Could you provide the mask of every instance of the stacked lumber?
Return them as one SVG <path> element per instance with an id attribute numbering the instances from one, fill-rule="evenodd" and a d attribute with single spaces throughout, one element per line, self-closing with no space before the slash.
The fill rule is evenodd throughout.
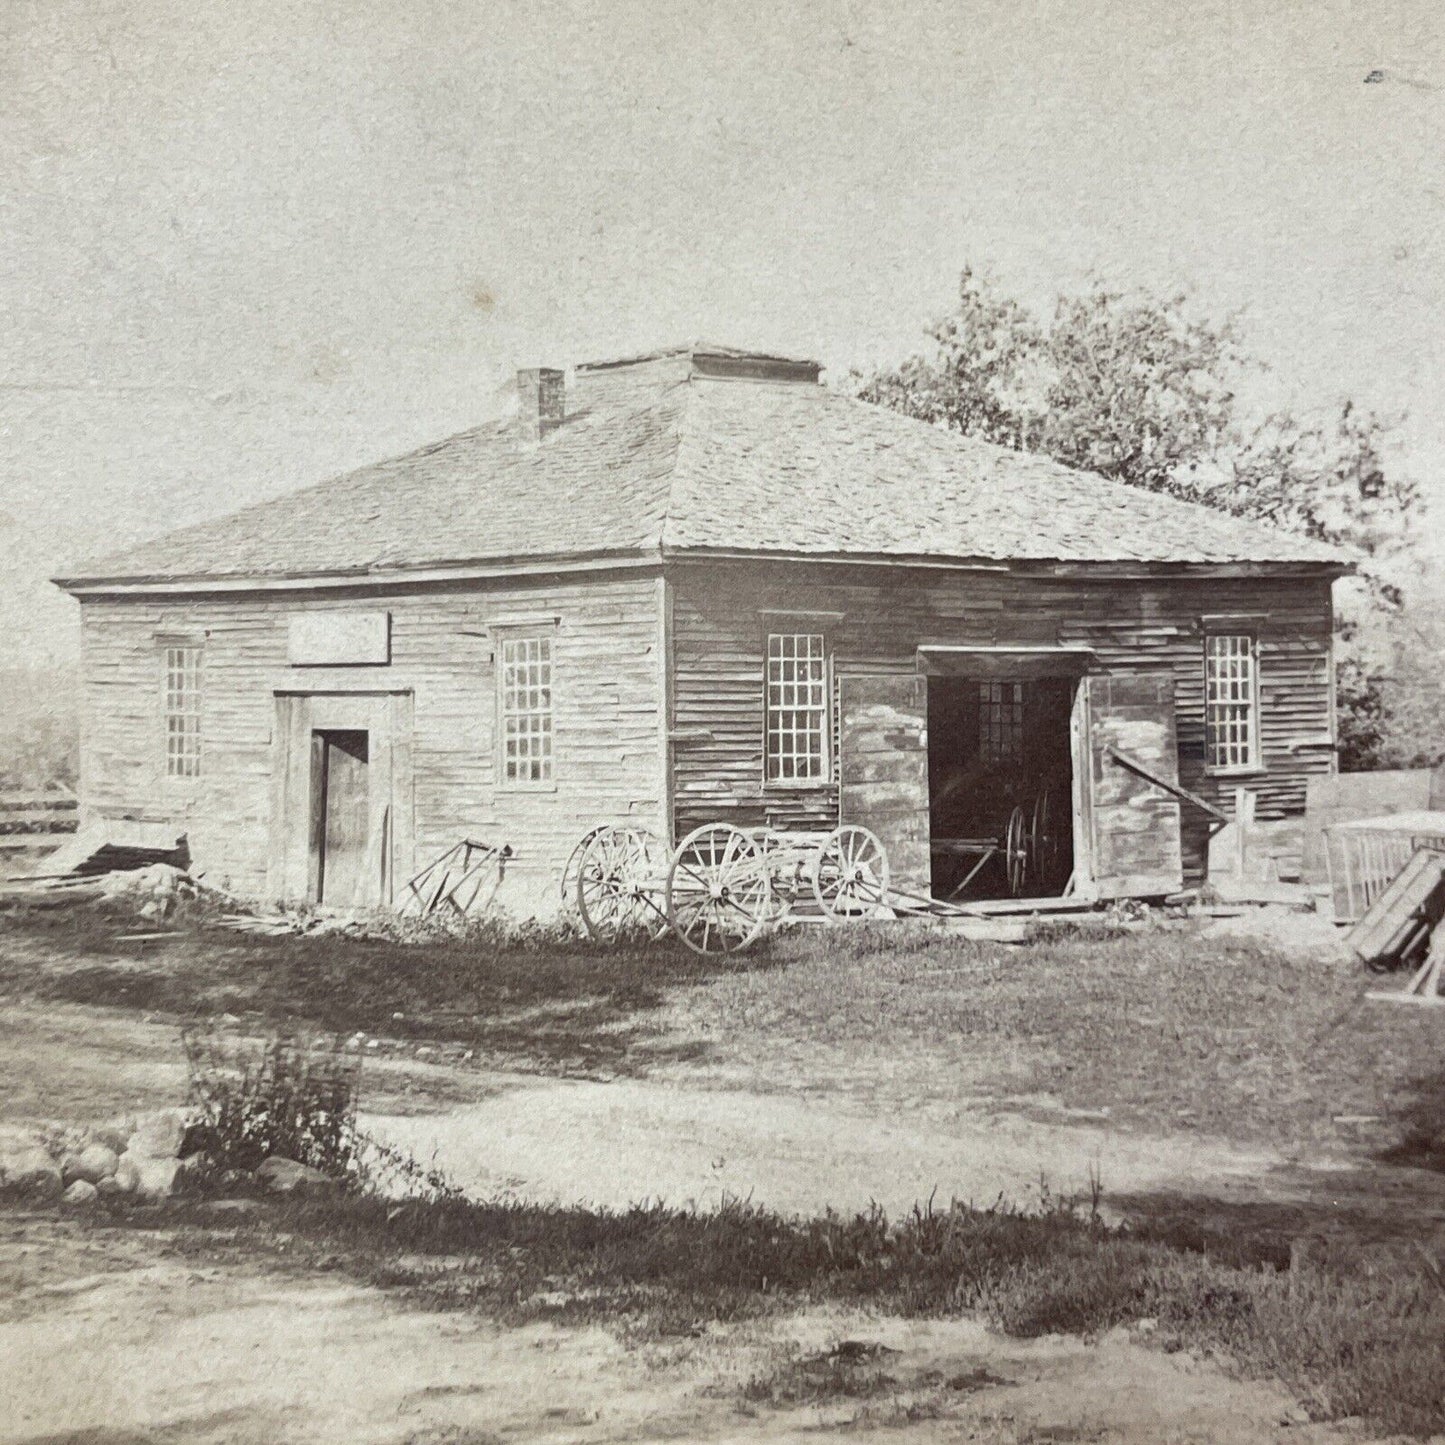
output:
<path id="1" fill-rule="evenodd" d="M 1404 992 L 1372 993 L 1370 997 L 1390 1000 L 1442 1002 L 1438 987 L 1445 958 L 1445 929 L 1437 928 L 1445 914 L 1445 854 L 1433 848 L 1419 848 L 1375 899 L 1346 937 L 1347 946 L 1367 967 L 1378 972 L 1405 966 L 1417 970 Z"/>
<path id="2" fill-rule="evenodd" d="M 53 848 L 75 832 L 78 818 L 78 802 L 75 793 L 57 781 L 37 790 L 15 789 L 0 782 L 0 850 L 28 850 Z"/>

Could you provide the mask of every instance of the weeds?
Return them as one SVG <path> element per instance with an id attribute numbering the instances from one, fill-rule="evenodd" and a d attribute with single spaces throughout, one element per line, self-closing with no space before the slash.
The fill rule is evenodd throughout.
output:
<path id="1" fill-rule="evenodd" d="M 188 1105 L 194 1117 L 188 1142 L 192 1152 L 204 1153 L 219 1171 L 253 1170 L 269 1156 L 280 1155 L 341 1178 L 356 1172 L 360 1142 L 355 1128 L 360 1060 L 329 1038 L 274 1035 L 261 1042 L 228 1036 L 216 1030 L 193 1025 L 181 1033 L 189 1069 Z"/>
<path id="2" fill-rule="evenodd" d="M 1109 1228 L 1056 1200 L 1044 1211 L 921 1208 L 895 1223 L 879 1212 L 796 1221 L 736 1201 L 710 1212 L 650 1206 L 615 1212 L 497 1200 L 481 1202 L 424 1185 L 406 1202 L 366 1192 L 287 1204 L 262 1227 L 289 1259 L 307 1248 L 373 1284 L 403 1289 L 431 1307 L 482 1310 L 508 1323 L 607 1324 L 634 1340 L 698 1336 L 709 1328 L 825 1302 L 908 1316 L 976 1315 L 1009 1334 L 1030 1337 L 1059 1333 L 1097 1335 L 1118 1326 L 1144 1325 L 1161 1347 L 1218 1355 L 1247 1375 L 1280 1378 L 1319 1420 L 1359 1416 L 1386 1430 L 1425 1436 L 1445 1428 L 1445 1399 L 1438 1388 L 1445 1365 L 1445 1294 L 1407 1251 L 1397 1247 L 1297 1249 L 1292 1265 L 1242 1239 L 1197 1238 L 1200 1250 L 1126 1229 Z M 747 1386 L 750 1401 L 783 1405 L 848 1398 L 867 1401 L 893 1389 L 888 1361 L 847 1351 L 798 1359 Z M 1275 1262 L 1237 1263 L 1253 1254 Z"/>

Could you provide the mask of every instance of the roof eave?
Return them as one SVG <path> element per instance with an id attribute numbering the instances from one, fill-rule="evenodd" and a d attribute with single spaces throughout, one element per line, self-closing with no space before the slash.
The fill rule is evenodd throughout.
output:
<path id="1" fill-rule="evenodd" d="M 850 551 L 799 551 L 667 545 L 662 548 L 663 560 L 673 562 L 724 560 L 757 561 L 783 561 L 803 563 L 911 566 L 954 570 L 1123 577 L 1136 576 L 1246 576 L 1279 575 L 1336 578 L 1357 572 L 1355 562 L 1341 558 L 1248 559 L 1213 560 L 1147 559 L 990 558 L 919 553 Z"/>
<path id="2" fill-rule="evenodd" d="M 662 561 L 659 548 L 603 549 L 576 553 L 538 554 L 490 559 L 468 559 L 386 568 L 365 567 L 266 573 L 161 573 L 100 576 L 51 577 L 51 583 L 76 597 L 146 593 L 199 593 L 393 587 L 436 582 L 461 581 L 575 571 L 597 571 L 656 566 Z"/>

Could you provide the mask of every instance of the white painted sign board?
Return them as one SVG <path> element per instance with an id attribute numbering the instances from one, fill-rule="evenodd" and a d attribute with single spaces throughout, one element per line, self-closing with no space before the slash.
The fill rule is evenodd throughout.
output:
<path id="1" fill-rule="evenodd" d="M 288 620 L 288 662 L 294 666 L 387 665 L 390 660 L 390 613 L 385 611 L 374 612 L 310 612 L 291 615 Z"/>

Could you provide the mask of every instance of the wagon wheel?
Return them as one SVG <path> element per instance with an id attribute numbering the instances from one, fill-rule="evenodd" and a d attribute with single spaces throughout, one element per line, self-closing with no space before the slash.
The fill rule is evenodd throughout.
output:
<path id="1" fill-rule="evenodd" d="M 1008 818 L 1004 844 L 1004 861 L 1010 893 L 1016 897 L 1022 894 L 1028 870 L 1028 848 L 1026 815 L 1022 806 L 1015 806 Z"/>
<path id="2" fill-rule="evenodd" d="M 885 848 L 875 834 L 862 826 L 846 825 L 830 834 L 819 849 L 812 868 L 813 891 L 825 920 L 831 923 L 845 919 L 865 919 L 877 916 L 886 906 L 889 884 L 889 866 Z"/>
<path id="3" fill-rule="evenodd" d="M 678 847 L 667 874 L 666 911 L 668 921 L 685 944 L 696 953 L 710 955 L 731 953 L 753 942 L 770 918 L 772 895 L 770 870 L 763 848 L 744 831 L 725 824 L 704 825 L 687 836 Z"/>
<path id="4" fill-rule="evenodd" d="M 589 844 L 601 833 L 607 831 L 610 825 L 600 825 L 589 830 L 575 845 L 564 866 L 561 882 L 561 896 L 564 906 L 577 904 L 577 886 L 581 859 Z"/>
<path id="5" fill-rule="evenodd" d="M 1041 887 L 1048 888 L 1057 876 L 1059 852 L 1059 843 L 1050 790 L 1046 789 L 1038 794 L 1034 804 L 1029 842 L 1029 851 L 1034 881 Z"/>
<path id="6" fill-rule="evenodd" d="M 624 934 L 636 932 L 654 940 L 666 929 L 666 916 L 657 897 L 661 889 L 664 853 L 657 838 L 645 829 L 610 825 L 597 829 L 586 839 L 577 864 L 576 901 L 589 936 L 598 942 L 612 942 Z"/>

